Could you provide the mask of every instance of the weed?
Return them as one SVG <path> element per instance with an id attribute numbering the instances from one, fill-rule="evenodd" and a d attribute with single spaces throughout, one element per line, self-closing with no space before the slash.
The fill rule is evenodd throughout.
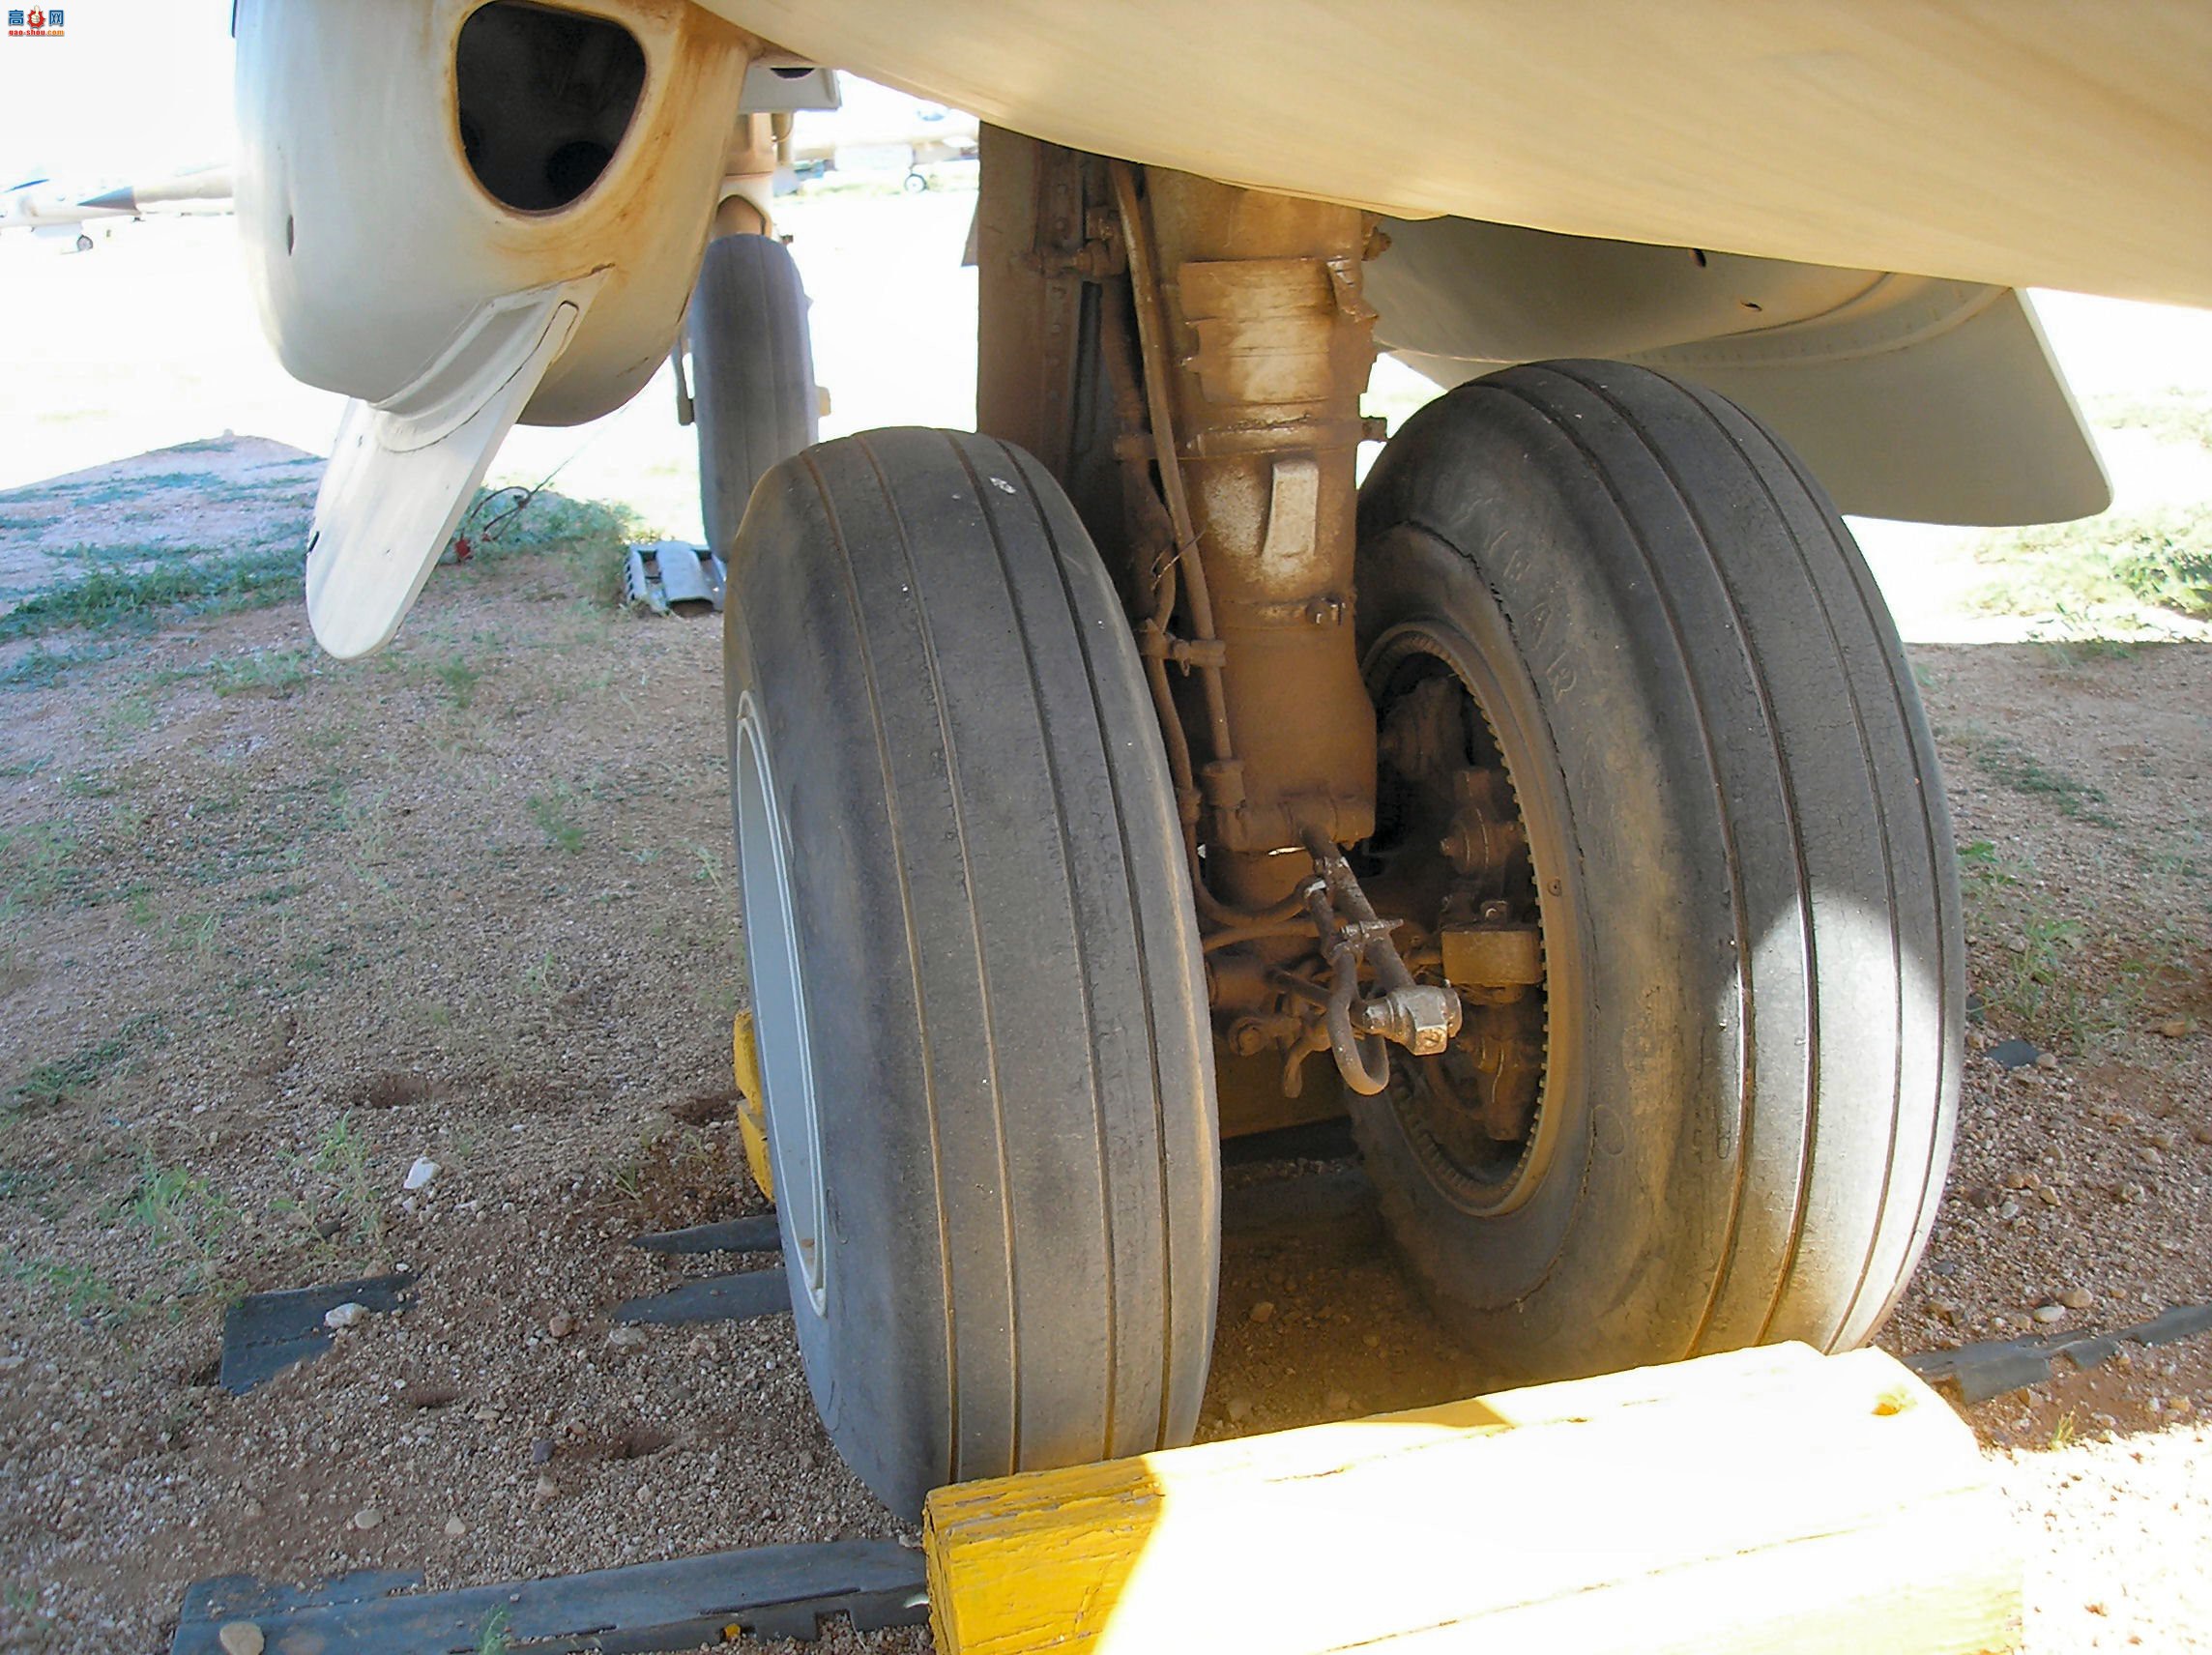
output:
<path id="1" fill-rule="evenodd" d="M 538 995 L 548 995 L 554 992 L 553 969 L 554 961 L 552 952 L 548 949 L 521 973 L 521 982 Z"/>
<path id="2" fill-rule="evenodd" d="M 109 746 L 125 745 L 134 737 L 150 729 L 155 721 L 156 709 L 152 699 L 140 693 L 122 697 L 108 704 L 101 720 L 100 731 L 102 740 Z"/>
<path id="3" fill-rule="evenodd" d="M 48 824 L 35 824 L 0 831 L 0 918 L 12 918 L 22 911 L 56 899 L 78 883 L 71 864 L 78 845 L 73 833 Z"/>
<path id="4" fill-rule="evenodd" d="M 298 595 L 302 585 L 302 561 L 297 547 L 288 543 L 228 554 L 214 548 L 141 547 L 129 554 L 134 561 L 123 564 L 114 553 L 89 554 L 94 566 L 77 578 L 49 588 L 0 618 L 0 640 L 41 636 L 66 627 L 97 632 L 128 627 L 145 629 L 168 613 L 210 614 L 265 606 Z"/>
<path id="5" fill-rule="evenodd" d="M 35 1284 L 60 1295 L 68 1315 L 104 1326 L 116 1326 L 151 1308 L 150 1301 L 125 1294 L 104 1278 L 87 1266 L 51 1260 L 22 1261 L 10 1255 L 1 1266 L 15 1282 Z"/>
<path id="6" fill-rule="evenodd" d="M 129 1059 L 142 1037 L 160 1035 L 160 1021 L 146 1014 L 128 1021 L 114 1035 L 83 1047 L 66 1057 L 35 1065 L 8 1093 L 9 1109 L 60 1105 L 104 1080 Z"/>
<path id="7" fill-rule="evenodd" d="M 107 660 L 122 653 L 121 645 L 85 645 L 59 649 L 41 646 L 21 653 L 0 670 L 0 688 L 40 689 L 52 687 L 75 668 Z"/>
<path id="8" fill-rule="evenodd" d="M 9 1166 L 0 1168 L 0 1201 L 27 1200 L 48 1193 L 56 1187 L 58 1180 L 52 1173 L 35 1168 Z"/>
<path id="9" fill-rule="evenodd" d="M 2146 606 L 2201 619 L 2212 618 L 2212 513 L 2168 508 L 2134 515 L 2109 515 L 2078 524 L 2048 525 L 1999 532 L 1985 537 L 1973 553 L 1977 562 L 2004 571 L 1972 597 L 1979 608 L 2001 613 L 2060 615 L 2078 630 Z"/>
<path id="10" fill-rule="evenodd" d="M 723 870 L 720 857 L 713 849 L 705 845 L 695 845 L 693 849 L 701 864 L 695 877 L 699 883 L 710 884 L 718 891 L 723 887 Z"/>
<path id="11" fill-rule="evenodd" d="M 569 854 L 580 852 L 586 841 L 584 830 L 571 817 L 573 796 L 564 786 L 552 794 L 530 797 L 528 804 L 533 819 L 544 833 L 548 844 Z"/>
<path id="12" fill-rule="evenodd" d="M 0 766 L 0 779 L 26 779 L 35 775 L 51 761 L 43 756 Z"/>
<path id="13" fill-rule="evenodd" d="M 2008 738 L 1983 733 L 1967 738 L 1968 752 L 1976 766 L 1997 782 L 2019 793 L 2048 797 L 2062 815 L 2108 828 L 2116 828 L 2116 822 L 2096 807 L 2107 801 L 2101 789 L 2051 769 Z"/>
<path id="14" fill-rule="evenodd" d="M 147 1234 L 149 1246 L 155 1249 L 176 1243 L 190 1253 L 196 1262 L 195 1281 L 214 1261 L 218 1240 L 235 1226 L 239 1217 L 233 1205 L 201 1177 L 181 1167 L 162 1167 L 149 1151 L 142 1154 L 140 1176 L 123 1206 L 132 1223 Z"/>
<path id="15" fill-rule="evenodd" d="M 508 1655 L 511 1648 L 507 1630 L 509 1623 L 509 1611 L 504 1607 L 497 1607 L 487 1616 L 477 1642 L 474 1655 Z"/>
<path id="16" fill-rule="evenodd" d="M 305 651 L 290 650 L 271 652 L 255 651 L 243 655 L 218 659 L 213 667 L 213 686 L 218 697 L 255 694 L 285 698 L 313 676 L 313 666 Z"/>
<path id="17" fill-rule="evenodd" d="M 216 912 L 208 912 L 179 915 L 172 924 L 177 936 L 176 948 L 199 958 L 204 958 L 212 951 L 219 924 L 219 916 Z"/>
<path id="18" fill-rule="evenodd" d="M 431 669 L 432 675 L 446 686 L 456 710 L 466 711 L 472 705 L 476 686 L 483 675 L 480 669 L 471 666 L 463 657 L 456 655 Z"/>
<path id="19" fill-rule="evenodd" d="M 2078 1437 L 2077 1415 L 2076 1410 L 2069 1408 L 2053 1427 L 2049 1446 L 2053 1450 L 2061 1450 L 2074 1443 Z"/>
<path id="20" fill-rule="evenodd" d="M 343 1113 L 321 1134 L 314 1162 L 316 1171 L 336 1176 L 340 1202 L 351 1216 L 356 1238 L 375 1248 L 383 1243 L 384 1216 L 373 1186 L 366 1144 L 350 1112 Z"/>

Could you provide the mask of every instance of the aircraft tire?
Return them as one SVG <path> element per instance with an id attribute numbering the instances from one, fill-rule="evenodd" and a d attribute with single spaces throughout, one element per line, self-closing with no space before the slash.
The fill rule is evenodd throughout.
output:
<path id="1" fill-rule="evenodd" d="M 813 371 L 806 298 L 797 266 L 785 245 L 766 235 L 736 234 L 709 242 L 688 312 L 695 415 L 699 442 L 702 518 L 711 549 L 727 557 L 755 483 L 767 470 L 814 443 L 818 434 L 819 401 Z"/>
<path id="2" fill-rule="evenodd" d="M 730 559 L 725 648 L 733 793 L 750 982 L 782 1234 L 800 1350 L 820 1413 L 845 1460 L 896 1513 L 913 1518 L 929 1489 L 949 1481 L 1120 1457 L 1187 1440 L 1195 1427 L 1211 1348 L 1219 1245 L 1219 1161 L 1205 982 L 1173 787 L 1143 671 L 1108 572 L 1056 481 L 1019 449 L 974 434 L 903 428 L 829 441 L 770 469 L 755 491 Z"/>
<path id="3" fill-rule="evenodd" d="M 1389 825 L 1425 819 L 1417 777 L 1500 761 L 1528 847 L 1514 876 L 1539 931 L 1544 978 L 1541 1090 L 1517 1138 L 1465 1125 L 1475 1097 L 1444 1059 L 1353 1105 L 1354 1128 L 1394 1236 L 1444 1320 L 1506 1376 L 1563 1379 L 1792 1338 L 1830 1350 L 1865 1341 L 1892 1308 L 1923 1248 L 1948 1168 L 1963 1058 L 1964 955 L 1955 855 L 1936 758 L 1895 626 L 1848 532 L 1822 491 L 1776 438 L 1726 398 L 1633 365 L 1571 361 L 1519 366 L 1459 387 L 1411 418 L 1361 489 L 1357 590 L 1362 659 L 1384 727 L 1383 827 L 1373 846 L 1382 884 L 1445 848 Z M 1442 766 L 1410 756 L 1418 732 L 1441 728 Z M 1423 725 L 1392 711 L 1435 679 Z M 1437 698 L 1463 694 L 1465 725 L 1439 724 Z"/>

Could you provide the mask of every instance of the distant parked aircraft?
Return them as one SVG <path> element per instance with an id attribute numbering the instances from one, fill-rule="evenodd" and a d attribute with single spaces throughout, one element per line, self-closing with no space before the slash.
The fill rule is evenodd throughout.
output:
<path id="1" fill-rule="evenodd" d="M 73 198 L 73 193 L 46 178 L 32 178 L 10 187 L 0 197 L 0 230 L 27 228 L 40 240 L 57 240 L 74 237 L 79 250 L 90 250 L 95 243 L 83 226 L 91 220 L 128 216 L 127 210 L 87 205 Z"/>
<path id="2" fill-rule="evenodd" d="M 45 176 L 28 179 L 0 193 L 0 229 L 28 228 L 38 239 L 62 240 L 73 237 L 79 250 L 90 250 L 95 243 L 85 225 L 98 220 L 138 217 L 153 214 L 231 212 L 232 177 L 229 162 L 218 162 L 184 170 L 142 183 L 131 183 L 89 194 L 82 184 L 71 188 Z"/>

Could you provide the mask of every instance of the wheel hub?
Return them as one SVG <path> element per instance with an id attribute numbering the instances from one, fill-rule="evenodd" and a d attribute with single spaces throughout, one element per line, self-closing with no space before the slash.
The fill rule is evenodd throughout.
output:
<path id="1" fill-rule="evenodd" d="M 1441 1054 L 1414 1063 L 1393 1089 L 1393 1102 L 1424 1157 L 1465 1200 L 1485 1207 L 1507 1200 L 1526 1174 L 1539 1134 L 1545 1061 L 1547 981 L 1540 900 L 1525 820 L 1494 729 L 1442 641 L 1404 638 L 1377 680 L 1381 769 L 1378 833 L 1367 849 L 1377 868 L 1368 882 L 1379 905 L 1423 928 L 1426 936 L 1408 952 L 1415 968 L 1438 971 L 1458 994 L 1465 1007 L 1461 1029 Z"/>

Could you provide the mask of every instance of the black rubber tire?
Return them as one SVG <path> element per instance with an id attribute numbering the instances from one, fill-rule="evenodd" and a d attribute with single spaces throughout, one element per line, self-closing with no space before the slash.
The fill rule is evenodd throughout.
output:
<path id="1" fill-rule="evenodd" d="M 730 564 L 725 654 L 743 887 L 752 910 L 764 831 L 743 829 L 748 785 L 770 798 L 788 871 L 791 967 L 800 986 L 819 1132 L 826 1295 L 819 1310 L 806 1288 L 787 1151 L 798 1093 L 789 1054 L 774 1051 L 775 943 L 748 916 L 755 1013 L 800 1344 L 821 1416 L 849 1464 L 894 1511 L 913 1517 L 928 1489 L 951 1481 L 1121 1456 L 1186 1441 L 1195 1427 L 1210 1352 L 1218 1263 L 1219 1157 L 1203 969 L 1169 770 L 1143 673 L 1108 574 L 1059 485 L 1025 452 L 987 437 L 910 428 L 830 441 L 771 470 L 759 485 Z"/>
<path id="2" fill-rule="evenodd" d="M 687 314 L 694 413 L 699 444 L 702 516 L 710 549 L 727 557 L 753 489 L 762 474 L 817 441 L 820 403 L 813 373 L 806 295 L 788 247 L 767 235 L 736 234 L 709 242 Z"/>
<path id="3" fill-rule="evenodd" d="M 1464 1337 L 1516 1378 L 1570 1377 L 1792 1338 L 1832 1350 L 1862 1342 L 1889 1312 L 1924 1245 L 1949 1162 L 1962 1058 L 1963 951 L 1955 856 L 1936 758 L 1894 626 L 1853 541 L 1824 494 L 1774 437 L 1725 398 L 1632 365 L 1567 361 L 1517 367 L 1463 386 L 1413 416 L 1381 457 L 1360 495 L 1359 633 L 1371 682 L 1427 634 L 1451 634 L 1490 675 L 1488 714 L 1531 834 L 1550 988 L 1545 1089 L 1521 1205 L 1476 1217 L 1414 1146 L 1401 1090 L 1354 1102 L 1354 1124 L 1396 1238 L 1429 1294 Z"/>

